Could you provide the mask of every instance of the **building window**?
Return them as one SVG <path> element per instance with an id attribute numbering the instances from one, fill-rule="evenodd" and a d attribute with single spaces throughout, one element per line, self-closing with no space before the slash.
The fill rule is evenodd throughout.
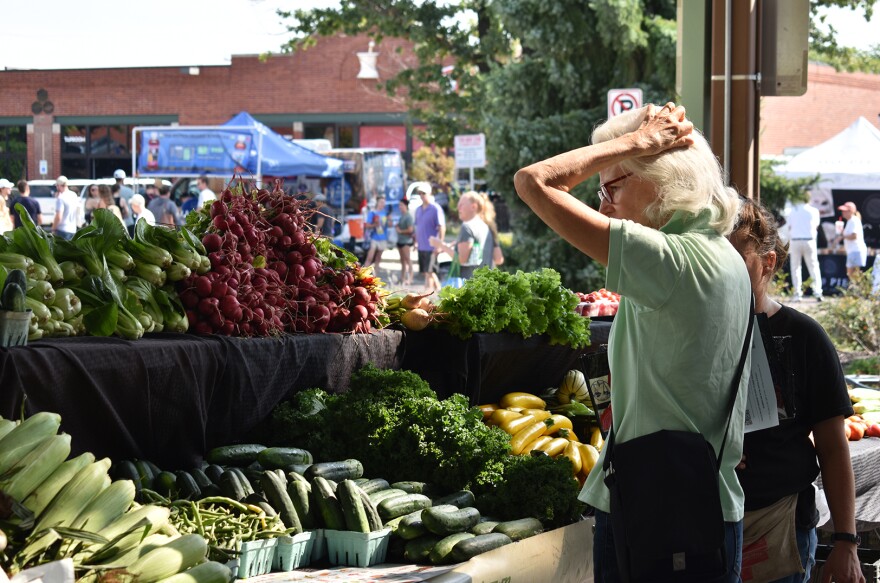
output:
<path id="1" fill-rule="evenodd" d="M 0 177 L 5 178 L 14 182 L 20 179 L 27 178 L 27 142 L 25 126 L 2 126 L 0 130 Z"/>
<path id="2" fill-rule="evenodd" d="M 86 179 L 110 177 L 116 169 L 129 167 L 131 163 L 131 130 L 133 126 L 127 125 L 67 125 L 62 128 L 62 173 L 70 178 L 82 178 Z"/>

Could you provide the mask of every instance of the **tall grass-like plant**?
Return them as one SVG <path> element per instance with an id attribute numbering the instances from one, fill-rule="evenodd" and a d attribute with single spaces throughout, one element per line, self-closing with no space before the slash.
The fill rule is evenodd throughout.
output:
<path id="1" fill-rule="evenodd" d="M 872 272 L 868 271 L 857 274 L 850 279 L 848 287 L 841 291 L 841 296 L 835 301 L 825 303 L 817 315 L 817 319 L 837 346 L 867 352 L 874 355 L 880 354 L 880 295 L 872 292 Z"/>

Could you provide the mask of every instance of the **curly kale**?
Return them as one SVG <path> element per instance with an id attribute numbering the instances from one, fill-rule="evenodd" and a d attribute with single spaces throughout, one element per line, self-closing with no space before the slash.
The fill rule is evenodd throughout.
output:
<path id="1" fill-rule="evenodd" d="M 547 528 L 556 528 L 575 522 L 586 509 L 586 505 L 577 499 L 580 489 L 578 481 L 572 477 L 572 464 L 565 456 L 556 459 L 545 456 L 509 456 L 504 460 L 503 477 L 492 484 L 475 490 L 477 505 L 482 513 L 503 520 L 511 520 L 530 516 L 541 520 Z"/>
<path id="2" fill-rule="evenodd" d="M 354 458 L 362 461 L 367 477 L 383 477 L 389 481 L 416 480 L 430 482 L 449 491 L 493 482 L 500 477 L 503 461 L 509 453 L 509 437 L 501 430 L 484 424 L 479 410 L 470 407 L 466 398 L 459 394 L 442 401 L 423 379 L 409 371 L 382 370 L 368 365 L 352 375 L 350 392 L 334 396 L 318 416 L 320 421 L 305 443 L 317 460 L 324 461 Z"/>
<path id="3" fill-rule="evenodd" d="M 281 403 L 273 409 L 267 422 L 259 424 L 248 438 L 255 443 L 264 443 L 269 446 L 307 447 L 313 434 L 321 428 L 324 419 L 323 414 L 327 406 L 337 397 L 317 388 L 300 391 L 287 401 Z"/>

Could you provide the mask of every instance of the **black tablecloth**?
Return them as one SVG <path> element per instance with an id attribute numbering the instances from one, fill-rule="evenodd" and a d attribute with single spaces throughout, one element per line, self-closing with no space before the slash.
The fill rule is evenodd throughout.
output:
<path id="1" fill-rule="evenodd" d="M 868 438 L 849 442 L 850 454 L 854 476 L 856 497 L 855 504 L 855 514 L 857 525 L 859 531 L 871 530 L 880 527 L 880 468 L 880 439 L 874 438 Z M 817 485 L 822 489 L 822 480 L 821 475 L 817 480 Z"/>
<path id="2" fill-rule="evenodd" d="M 546 336 L 537 336 L 525 339 L 513 334 L 476 334 L 467 340 L 461 340 L 442 330 L 429 329 L 421 332 L 407 334 L 404 341 L 405 349 L 402 367 L 421 375 L 442 398 L 455 393 L 465 394 L 473 404 L 496 402 L 505 392 L 520 391 L 538 393 L 549 387 L 558 386 L 567 371 L 580 365 L 580 356 L 596 350 L 607 342 L 612 322 L 591 321 L 591 346 L 578 350 L 563 345 L 551 345 Z"/>
<path id="3" fill-rule="evenodd" d="M 384 330 L 368 335 L 316 334 L 244 339 L 215 336 L 175 335 L 148 335 L 134 342 L 113 338 L 84 337 L 38 341 L 27 346 L 0 350 L 0 415 L 8 418 L 19 417 L 23 403 L 26 416 L 38 411 L 55 411 L 62 415 L 62 431 L 71 434 L 74 453 L 86 451 L 113 459 L 145 458 L 169 469 L 192 466 L 210 447 L 235 442 L 268 416 L 272 408 L 292 392 L 319 386 L 331 392 L 346 392 L 352 372 L 370 361 L 382 368 L 400 368 L 403 332 Z"/>

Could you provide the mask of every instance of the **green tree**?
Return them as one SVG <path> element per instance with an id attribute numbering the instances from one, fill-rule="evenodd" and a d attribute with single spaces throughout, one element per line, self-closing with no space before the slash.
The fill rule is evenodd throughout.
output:
<path id="1" fill-rule="evenodd" d="M 850 47 L 840 45 L 837 41 L 837 32 L 824 16 L 819 16 L 818 9 L 824 6 L 835 6 L 860 11 L 864 14 L 866 20 L 871 20 L 876 0 L 811 0 L 810 51 L 810 59 L 833 66 L 837 70 L 851 72 L 880 73 L 880 39 L 874 39 L 878 42 L 868 51 L 863 51 Z"/>
<path id="2" fill-rule="evenodd" d="M 807 193 L 810 188 L 819 182 L 820 178 L 818 174 L 812 177 L 792 179 L 777 174 L 776 167 L 782 162 L 774 160 L 762 160 L 760 164 L 760 194 L 761 202 L 766 208 L 777 216 L 781 215 L 787 202 L 805 202 L 809 198 Z"/>

